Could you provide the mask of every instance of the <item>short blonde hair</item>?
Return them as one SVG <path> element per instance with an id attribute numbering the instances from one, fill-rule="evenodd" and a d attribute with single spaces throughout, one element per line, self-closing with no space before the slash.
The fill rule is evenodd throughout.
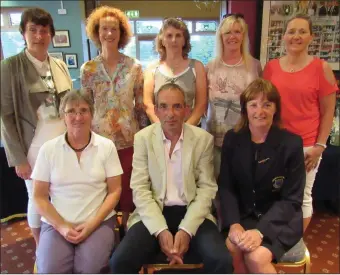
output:
<path id="1" fill-rule="evenodd" d="M 128 18 L 121 10 L 112 7 L 106 6 L 101 6 L 92 11 L 87 19 L 86 28 L 87 35 L 95 44 L 99 48 L 101 48 L 101 44 L 99 38 L 99 26 L 101 18 L 110 17 L 114 17 L 119 21 L 120 35 L 118 46 L 119 49 L 124 49 L 129 42 L 132 35 L 132 33 Z"/>
<path id="2" fill-rule="evenodd" d="M 163 36 L 165 31 L 168 27 L 173 27 L 175 28 L 183 31 L 183 35 L 185 40 L 185 43 L 182 50 L 182 55 L 184 59 L 188 58 L 188 55 L 191 50 L 190 35 L 190 34 L 186 25 L 182 20 L 175 18 L 168 18 L 163 21 L 163 24 L 155 40 L 155 46 L 156 50 L 159 54 L 162 61 L 166 58 L 166 50 L 162 43 Z"/>
<path id="3" fill-rule="evenodd" d="M 243 38 L 241 46 L 241 54 L 247 70 L 250 70 L 250 65 L 252 58 L 252 57 L 249 50 L 249 45 L 248 26 L 244 19 L 242 17 L 235 15 L 230 15 L 221 21 L 221 22 L 216 32 L 216 61 L 219 62 L 222 60 L 224 47 L 223 46 L 222 34 L 229 31 L 235 23 L 239 23 L 241 27 L 243 34 Z"/>

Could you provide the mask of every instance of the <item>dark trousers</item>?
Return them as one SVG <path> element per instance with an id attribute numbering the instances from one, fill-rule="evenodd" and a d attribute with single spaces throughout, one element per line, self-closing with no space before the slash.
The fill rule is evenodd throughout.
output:
<path id="1" fill-rule="evenodd" d="M 114 252 L 110 260 L 111 273 L 138 273 L 142 266 L 149 263 L 162 263 L 166 262 L 166 256 L 162 253 L 157 239 L 149 233 L 142 220 L 131 227 L 122 241 Z M 220 273 L 227 274 L 233 272 L 232 259 L 222 236 L 219 232 L 217 227 L 212 221 L 205 219 L 198 229 L 195 236 L 193 236 L 190 242 L 190 246 L 188 251 L 184 256 L 183 263 L 204 263 L 204 273 Z M 165 207 L 163 211 L 169 230 L 174 235 L 178 231 L 178 227 L 186 212 L 186 207 L 180 206 L 174 206 L 170 207 Z"/>

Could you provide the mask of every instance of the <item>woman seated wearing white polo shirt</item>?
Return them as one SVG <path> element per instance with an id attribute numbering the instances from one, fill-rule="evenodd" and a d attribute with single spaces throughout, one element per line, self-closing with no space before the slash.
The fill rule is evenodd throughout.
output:
<path id="1" fill-rule="evenodd" d="M 38 273 L 99 273 L 106 266 L 114 244 L 114 229 L 115 213 L 114 209 L 119 200 L 121 192 L 121 179 L 122 169 L 114 143 L 110 140 L 96 134 L 90 130 L 94 110 L 92 100 L 86 95 L 78 91 L 71 91 L 64 97 L 60 106 L 60 112 L 66 124 L 67 132 L 45 143 L 41 148 L 31 177 L 34 181 L 34 201 L 38 210 L 42 217 L 42 225 L 39 244 L 37 251 L 37 265 Z"/>

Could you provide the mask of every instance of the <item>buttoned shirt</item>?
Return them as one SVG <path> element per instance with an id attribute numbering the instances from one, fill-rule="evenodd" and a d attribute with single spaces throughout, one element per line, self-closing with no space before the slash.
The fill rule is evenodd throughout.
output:
<path id="1" fill-rule="evenodd" d="M 182 155 L 183 133 L 183 129 L 181 135 L 176 144 L 171 155 L 170 156 L 171 141 L 165 137 L 164 132 L 163 133 L 163 140 L 165 155 L 166 164 L 167 172 L 167 185 L 166 194 L 164 202 L 164 205 L 167 206 L 181 205 L 182 206 L 187 204 L 184 194 L 183 180 L 182 165 Z"/>
<path id="2" fill-rule="evenodd" d="M 187 201 L 185 197 L 184 190 L 184 185 L 182 169 L 182 159 L 183 133 L 183 128 L 181 134 L 175 146 L 171 155 L 170 156 L 171 141 L 167 138 L 162 130 L 164 149 L 165 157 L 166 161 L 167 177 L 167 186 L 165 198 L 164 203 L 165 206 L 174 206 L 176 205 L 183 206 L 187 205 Z M 154 234 L 156 237 L 163 231 L 168 228 L 163 228 Z M 178 228 L 183 230 L 191 236 L 193 235 L 184 228 Z"/>

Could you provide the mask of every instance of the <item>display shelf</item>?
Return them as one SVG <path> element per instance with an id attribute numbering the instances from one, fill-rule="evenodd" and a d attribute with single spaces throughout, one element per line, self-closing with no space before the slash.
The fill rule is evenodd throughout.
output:
<path id="1" fill-rule="evenodd" d="M 261 51 L 261 63 L 263 65 L 270 60 L 282 56 L 285 52 L 283 41 L 285 23 L 293 14 L 303 11 L 309 14 L 313 22 L 313 30 L 314 38 L 308 49 L 309 54 L 317 56 L 325 60 L 329 63 L 333 70 L 339 70 L 340 56 L 340 44 L 339 25 L 340 21 L 338 16 L 319 16 L 318 11 L 321 6 L 321 1 L 314 1 L 314 9 L 308 6 L 301 7 L 300 1 L 264 1 L 263 10 L 262 40 Z"/>

